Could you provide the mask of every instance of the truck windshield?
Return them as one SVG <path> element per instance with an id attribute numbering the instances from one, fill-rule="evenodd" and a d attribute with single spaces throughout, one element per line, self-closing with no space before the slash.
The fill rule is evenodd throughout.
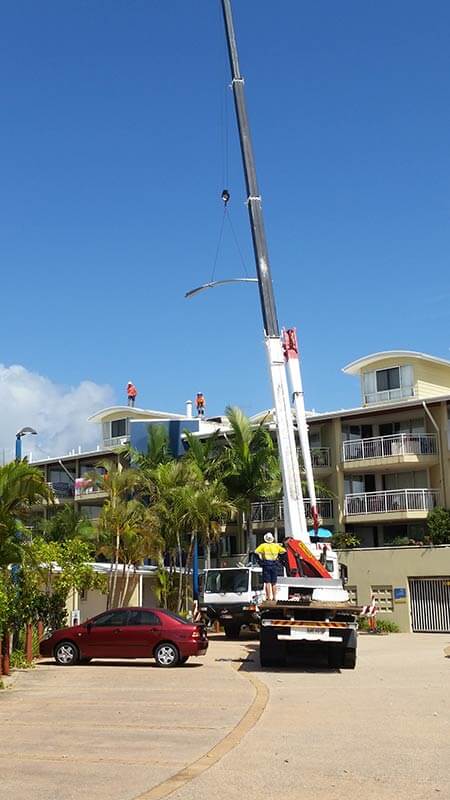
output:
<path id="1" fill-rule="evenodd" d="M 225 570 L 208 570 L 205 586 L 205 592 L 218 593 L 232 592 L 237 593 L 248 591 L 248 570 L 244 569 L 229 569 Z"/>

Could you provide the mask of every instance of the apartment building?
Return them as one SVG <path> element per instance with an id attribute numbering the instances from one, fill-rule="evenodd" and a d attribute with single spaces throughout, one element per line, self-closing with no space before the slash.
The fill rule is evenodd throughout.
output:
<path id="1" fill-rule="evenodd" d="M 450 362 L 421 353 L 405 351 L 392 351 L 372 354 L 346 366 L 343 373 L 360 378 L 361 406 L 345 410 L 307 414 L 316 482 L 326 489 L 318 503 L 323 525 L 334 532 L 353 533 L 364 547 L 379 547 L 406 540 L 420 541 L 425 533 L 427 513 L 439 504 L 450 508 L 450 455 L 449 426 L 450 404 Z M 253 517 L 257 529 L 273 528 L 279 534 L 283 532 L 283 503 L 264 503 L 254 504 Z M 307 497 L 304 505 L 308 513 L 310 505 Z"/>

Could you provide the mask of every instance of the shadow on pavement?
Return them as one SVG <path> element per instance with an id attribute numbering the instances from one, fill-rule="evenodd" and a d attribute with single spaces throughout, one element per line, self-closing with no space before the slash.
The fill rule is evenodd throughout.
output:
<path id="1" fill-rule="evenodd" d="M 342 672 L 337 668 L 331 668 L 328 664 L 328 659 L 326 653 L 318 653 L 312 656 L 298 655 L 290 655 L 287 660 L 286 666 L 281 665 L 278 667 L 261 667 L 259 659 L 259 641 L 242 644 L 247 652 L 246 656 L 240 659 L 228 659 L 231 661 L 237 661 L 241 663 L 239 670 L 250 672 L 254 672 L 276 674 L 303 674 L 310 673 L 327 675 Z M 215 659 L 218 660 L 226 660 L 224 659 Z"/>
<path id="2" fill-rule="evenodd" d="M 133 660 L 135 659 L 117 661 L 104 659 L 93 660 L 89 662 L 80 662 L 67 668 L 73 669 L 76 668 L 114 667 L 137 668 L 147 669 L 149 668 L 164 669 L 164 667 L 160 667 L 154 662 Z M 56 668 L 64 668 L 64 665 L 59 665 L 52 659 L 38 661 L 36 666 L 53 666 Z M 175 669 L 194 669 L 204 666 L 202 662 L 194 663 L 179 664 Z M 174 669 L 171 667 L 167 669 Z"/>

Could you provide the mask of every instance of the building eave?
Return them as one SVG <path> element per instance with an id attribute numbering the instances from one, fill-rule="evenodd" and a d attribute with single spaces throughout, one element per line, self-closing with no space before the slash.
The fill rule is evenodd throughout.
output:
<path id="1" fill-rule="evenodd" d="M 423 353 L 415 351 L 401 350 L 393 350 L 389 351 L 383 351 L 367 355 L 356 360 L 345 366 L 342 370 L 345 374 L 357 375 L 366 367 L 375 364 L 379 361 L 386 359 L 409 359 L 418 360 L 440 365 L 450 369 L 450 361 Z"/>

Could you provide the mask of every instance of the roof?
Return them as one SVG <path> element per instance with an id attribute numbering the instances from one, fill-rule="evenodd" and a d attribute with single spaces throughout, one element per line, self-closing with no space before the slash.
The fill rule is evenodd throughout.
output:
<path id="1" fill-rule="evenodd" d="M 191 418 L 183 414 L 177 414 L 169 412 L 138 408 L 119 405 L 105 408 L 88 417 L 88 422 L 101 423 L 105 418 L 114 416 L 120 414 L 122 418 L 129 418 L 134 421 L 150 420 L 154 419 L 165 420 L 186 420 Z"/>
<path id="2" fill-rule="evenodd" d="M 358 374 L 363 368 L 385 359 L 395 358 L 402 359 L 406 358 L 424 361 L 436 364 L 450 368 L 450 361 L 423 353 L 415 351 L 401 350 L 393 350 L 389 351 L 383 351 L 371 354 L 356 360 L 345 366 L 342 371 L 347 374 Z"/>

